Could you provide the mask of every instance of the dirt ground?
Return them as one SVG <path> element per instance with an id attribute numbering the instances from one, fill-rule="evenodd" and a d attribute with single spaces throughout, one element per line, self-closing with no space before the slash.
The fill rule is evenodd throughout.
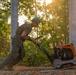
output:
<path id="1" fill-rule="evenodd" d="M 14 70 L 10 71 L 7 70 L 6 72 L 6 70 L 0 71 L 0 75 L 76 75 L 76 69 L 72 69 L 64 70 L 59 69 L 59 70 L 57 69 L 53 69 L 53 67 L 28 67 L 20 66 L 16 66 L 15 65 Z"/>

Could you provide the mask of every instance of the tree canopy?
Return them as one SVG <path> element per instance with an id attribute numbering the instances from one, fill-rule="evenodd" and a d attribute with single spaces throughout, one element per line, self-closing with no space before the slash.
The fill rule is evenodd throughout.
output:
<path id="1" fill-rule="evenodd" d="M 61 40 L 65 41 L 64 42 L 64 43 L 68 43 L 69 39 L 69 0 L 52 0 L 52 3 L 50 3 L 46 5 L 45 0 L 44 1 L 42 5 L 41 4 L 39 0 L 36 0 L 36 3 L 35 0 L 17 0 L 19 1 L 18 4 L 19 2 L 18 11 L 18 16 L 21 16 L 23 14 L 29 19 L 27 20 L 31 20 L 31 18 L 35 16 L 36 15 L 37 15 L 41 18 L 41 22 L 38 28 L 37 29 L 33 29 L 33 30 L 30 35 L 35 38 L 38 36 L 42 36 L 42 38 L 38 39 L 38 42 L 51 54 L 53 50 L 53 45 L 59 45 Z M 8 24 L 8 19 L 9 19 L 11 15 L 10 11 L 11 13 L 11 4 L 10 0 L 8 3 L 6 0 L 0 0 L 0 7 L 1 5 L 0 12 L 0 27 L 1 25 L 0 30 L 0 55 L 3 59 L 8 53 L 10 48 L 10 30 L 11 26 L 12 25 Z M 31 42 L 30 41 L 26 41 L 24 44 L 25 49 L 26 53 L 26 56 L 21 64 L 24 64 L 30 66 L 35 66 L 46 65 L 50 65 L 50 63 L 47 58 L 45 54 L 39 50 L 39 48 Z"/>

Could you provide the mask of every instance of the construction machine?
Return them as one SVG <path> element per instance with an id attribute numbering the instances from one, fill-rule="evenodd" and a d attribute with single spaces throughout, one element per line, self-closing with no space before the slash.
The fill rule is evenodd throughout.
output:
<path id="1" fill-rule="evenodd" d="M 51 56 L 47 51 L 47 50 L 42 47 L 39 43 L 35 44 L 38 46 L 41 51 L 45 53 L 48 58 L 53 65 L 53 66 L 55 69 L 64 68 L 71 66 L 72 66 L 76 65 L 76 52 L 73 44 L 72 43 L 70 44 L 63 44 L 56 46 L 53 47 L 53 53 Z"/>
<path id="2" fill-rule="evenodd" d="M 70 66 L 72 66 L 76 65 L 76 52 L 73 44 L 72 43 L 70 44 L 63 44 L 59 46 L 55 46 L 54 49 L 54 59 L 53 64 L 55 68 L 62 68 Z"/>
<path id="3" fill-rule="evenodd" d="M 43 53 L 45 53 L 48 58 L 52 64 L 55 69 L 65 68 L 74 66 L 75 64 L 76 66 L 76 52 L 74 46 L 74 44 L 72 43 L 68 44 L 64 44 L 63 41 L 59 41 L 62 43 L 59 45 L 53 46 L 53 54 L 49 54 L 47 50 L 41 46 L 38 42 L 36 43 L 35 43 Z M 33 39 L 36 40 L 42 37 L 41 35 L 40 37 Z"/>

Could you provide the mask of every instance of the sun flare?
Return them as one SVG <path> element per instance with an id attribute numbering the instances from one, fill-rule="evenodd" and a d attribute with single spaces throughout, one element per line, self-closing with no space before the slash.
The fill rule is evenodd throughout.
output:
<path id="1" fill-rule="evenodd" d="M 52 3 L 52 0 L 44 0 L 46 1 L 46 5 L 49 5 L 47 4 Z"/>
<path id="2" fill-rule="evenodd" d="M 41 4 L 42 5 L 45 1 L 47 6 L 49 3 L 52 3 L 52 0 L 36 0 L 39 1 Z"/>

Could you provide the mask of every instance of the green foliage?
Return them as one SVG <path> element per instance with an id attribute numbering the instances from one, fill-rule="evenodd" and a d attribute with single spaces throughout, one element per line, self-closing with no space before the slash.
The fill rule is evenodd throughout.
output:
<path id="1" fill-rule="evenodd" d="M 19 1 L 19 15 L 22 15 L 23 14 L 28 17 L 29 20 L 33 14 L 34 16 L 35 14 L 35 13 L 34 7 L 35 9 L 34 4 L 33 0 L 28 1 L 30 0 L 22 0 L 24 1 L 20 0 Z"/>
<path id="2" fill-rule="evenodd" d="M 25 57 L 23 60 L 23 64 L 22 62 L 23 65 L 32 66 L 47 66 L 46 62 L 47 63 L 49 63 L 49 61 L 47 57 L 36 45 L 29 41 L 26 41 L 24 44 L 26 56 Z M 44 47 L 45 45 L 41 45 Z M 48 49 L 47 51 L 49 52 Z M 45 47 L 45 48 L 46 48 L 47 47 Z M 41 63 L 42 63 L 42 64 L 41 65 Z M 51 65 L 51 64 L 50 63 L 50 65 Z"/>
<path id="3" fill-rule="evenodd" d="M 37 34 L 37 36 L 43 36 L 42 38 L 38 40 L 43 47 L 50 53 L 48 54 L 51 54 L 53 50 L 51 49 L 53 49 L 53 45 L 58 44 L 56 45 L 60 44 L 61 39 L 62 41 L 63 39 L 64 43 L 68 43 L 69 36 L 68 38 L 69 32 L 69 0 L 53 0 L 52 3 L 48 4 L 47 6 L 43 4 L 42 7 L 38 1 L 36 4 L 37 4 L 37 10 L 38 8 L 37 12 L 38 11 L 43 12 L 41 16 L 40 16 L 38 12 L 38 14 L 41 18 L 42 21 L 39 27 L 38 26 L 38 30 L 34 29 L 33 32 L 33 33 L 37 31 L 38 31 Z M 45 54 L 39 50 L 36 46 L 31 43 L 29 45 L 26 41 L 27 44 L 25 48 L 26 50 L 26 54 L 27 52 L 25 59 L 27 63 L 28 66 L 36 66 L 43 65 L 47 64 L 48 66 L 49 62 Z M 28 9 L 24 12 L 28 12 L 24 15 L 27 16 L 28 16 L 28 13 L 30 16 L 36 15 L 35 14 L 36 9 L 35 11 L 34 8 L 36 7 L 31 7 L 36 3 L 34 2 L 32 4 L 32 1 L 28 2 L 28 0 L 27 1 L 23 1 L 23 3 L 25 2 L 26 7 L 23 7 L 24 9 Z M 33 10 L 30 12 L 27 10 L 31 10 L 31 9 Z M 35 34 L 30 33 L 32 34 L 33 37 Z M 33 15 L 32 15 L 32 11 L 34 13 Z M 23 9 L 22 11 L 24 11 Z M 28 50 L 27 48 L 28 46 Z"/>
<path id="4" fill-rule="evenodd" d="M 10 15 L 9 16 L 10 12 L 10 3 L 5 1 L 5 2 L 1 0 L 0 3 L 0 8 L 1 6 L 0 11 L 0 56 L 1 58 L 0 59 L 3 59 L 6 55 L 7 57 L 8 51 L 9 53 L 10 43 L 10 25 L 8 23 L 8 18 Z M 7 10 L 8 10 L 8 11 L 7 12 Z"/>
<path id="5" fill-rule="evenodd" d="M 33 29 L 33 30 L 30 35 L 33 37 L 42 36 L 42 38 L 37 41 L 41 44 L 42 48 L 43 47 L 50 53 L 48 54 L 52 54 L 53 49 L 53 45 L 58 44 L 56 45 L 60 44 L 61 39 L 62 41 L 63 39 L 64 43 L 68 43 L 69 37 L 69 0 L 52 0 L 52 3 L 51 3 L 47 5 L 46 6 L 44 2 L 43 5 L 40 5 L 40 2 L 37 1 L 35 5 L 35 0 L 18 0 L 19 2 L 19 8 L 18 6 L 19 10 L 19 16 L 23 14 L 28 18 L 29 21 L 33 16 L 38 15 L 39 17 L 40 15 L 41 20 L 42 20 L 40 25 L 39 25 L 38 29 Z M 10 45 L 10 25 L 8 25 L 8 21 L 7 23 L 9 17 L 11 16 L 10 11 L 11 10 L 10 7 L 11 7 L 10 4 L 11 4 L 10 2 L 6 2 L 6 0 L 1 0 L 0 1 L 2 1 L 2 5 L 0 9 L 0 57 L 3 58 L 8 54 Z M 21 64 L 28 66 L 47 66 L 51 65 L 51 64 L 48 59 L 46 55 L 35 45 L 32 43 L 28 41 L 25 41 L 24 46 L 25 48 L 26 56 L 23 60 Z M 41 16 L 39 12 L 43 13 L 41 14 Z M 36 8 L 37 6 L 37 10 L 36 12 Z M 36 13 L 37 11 L 37 14 Z"/>
<path id="6" fill-rule="evenodd" d="M 49 12 L 49 17 L 51 12 L 52 16 L 52 21 L 51 19 L 52 23 L 51 21 L 52 24 L 50 25 L 53 25 L 49 27 L 51 28 L 52 26 L 52 34 L 51 32 L 54 42 L 55 44 L 55 42 L 58 43 L 58 42 L 55 41 L 58 39 L 63 40 L 65 42 L 63 43 L 68 43 L 68 39 L 69 39 L 68 35 L 69 25 L 69 0 L 56 0 L 58 1 L 54 0 L 53 1 L 53 2 L 47 6 L 48 11 L 49 10 L 48 14 Z M 51 9 L 50 10 L 50 8 L 51 8 Z M 58 41 L 59 41 L 60 40 L 58 40 Z"/>

